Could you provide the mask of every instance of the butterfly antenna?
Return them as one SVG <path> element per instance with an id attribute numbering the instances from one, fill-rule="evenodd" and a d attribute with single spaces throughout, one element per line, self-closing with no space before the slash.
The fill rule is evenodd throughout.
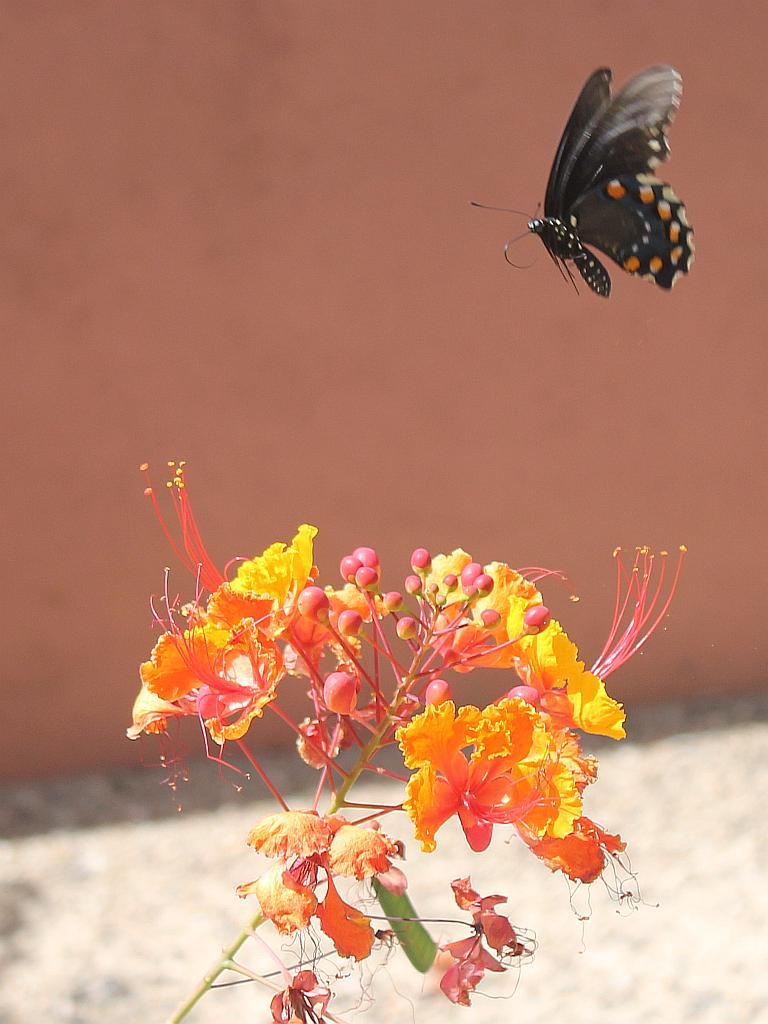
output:
<path id="1" fill-rule="evenodd" d="M 500 212 L 508 212 L 526 217 L 526 218 L 530 219 L 530 215 L 522 211 L 511 208 L 504 208 L 482 204 L 475 201 L 470 201 L 470 205 L 482 209 Z"/>

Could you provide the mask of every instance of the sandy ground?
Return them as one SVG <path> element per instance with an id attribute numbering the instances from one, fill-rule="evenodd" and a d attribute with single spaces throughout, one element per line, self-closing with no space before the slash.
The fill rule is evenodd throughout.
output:
<path id="1" fill-rule="evenodd" d="M 601 778 L 589 794 L 588 813 L 626 837 L 644 901 L 637 909 L 612 901 L 601 883 L 574 895 L 518 844 L 495 842 L 490 855 L 472 855 L 457 831 L 441 831 L 437 854 L 420 856 L 411 840 L 406 865 L 412 897 L 423 915 L 452 916 L 447 887 L 450 879 L 469 872 L 480 890 L 508 894 L 511 919 L 537 932 L 538 948 L 532 963 L 493 980 L 469 1010 L 452 1006 L 394 950 L 373 974 L 350 971 L 333 1006 L 342 1016 L 372 1021 L 462 1022 L 524 1020 L 528 1024 L 566 1019 L 573 1024 L 667 1024 L 761 1024 L 768 1021 L 768 879 L 765 866 L 765 794 L 768 789 L 768 698 L 759 696 L 722 703 L 661 706 L 633 714 L 631 741 L 600 746 Z M 259 860 L 243 845 L 246 830 L 273 805 L 235 791 L 203 765 L 183 792 L 184 812 L 178 815 L 156 771 L 143 770 L 8 787 L 1 793 L 0 892 L 0 1024 L 44 1021 L 65 1024 L 161 1022 L 243 924 L 250 910 L 233 895 L 234 886 L 259 874 Z M 248 984 L 209 993 L 188 1019 L 194 1024 L 268 1020 L 268 992 Z M 276 775 L 290 778 L 291 763 L 282 758 L 273 765 Z M 260 953 L 252 947 L 242 961 L 258 966 Z M 591 906 L 591 918 L 584 923 L 578 916 Z M 407 822 L 398 831 L 408 839 Z"/>

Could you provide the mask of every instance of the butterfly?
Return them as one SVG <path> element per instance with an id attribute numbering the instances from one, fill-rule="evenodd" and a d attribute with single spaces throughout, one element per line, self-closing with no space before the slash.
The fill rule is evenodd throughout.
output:
<path id="1" fill-rule="evenodd" d="M 669 185 L 654 176 L 653 169 L 670 155 L 665 131 L 678 109 L 682 92 L 682 77 L 671 65 L 657 65 L 640 72 L 611 97 L 611 70 L 603 67 L 593 72 L 580 92 L 557 149 L 546 189 L 543 217 L 529 220 L 528 229 L 538 235 L 558 268 L 575 284 L 568 262 L 572 262 L 592 292 L 607 298 L 612 287 L 608 271 L 586 245 L 592 246 L 606 254 L 629 273 L 639 275 L 669 290 L 681 274 L 687 273 L 693 262 L 693 233 L 683 205 Z"/>

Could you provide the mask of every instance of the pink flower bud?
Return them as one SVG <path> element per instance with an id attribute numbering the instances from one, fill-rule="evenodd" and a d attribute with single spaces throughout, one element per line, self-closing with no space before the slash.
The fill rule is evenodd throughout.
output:
<path id="1" fill-rule="evenodd" d="M 341 559 L 340 566 L 340 573 L 343 579 L 347 582 L 353 582 L 356 572 L 362 565 L 359 559 L 352 555 L 347 555 Z"/>
<path id="2" fill-rule="evenodd" d="M 535 707 L 539 707 L 541 702 L 540 694 L 538 690 L 533 687 L 525 685 L 519 685 L 509 690 L 504 696 L 507 698 L 519 698 L 525 701 Z"/>
<path id="3" fill-rule="evenodd" d="M 474 581 L 474 586 L 480 594 L 484 596 L 488 594 L 492 591 L 494 584 L 492 577 L 485 572 L 478 574 Z"/>
<path id="4" fill-rule="evenodd" d="M 372 568 L 378 568 L 380 564 L 377 552 L 372 547 L 358 547 L 352 552 L 352 557 L 357 558 L 362 566 L 366 566 Z"/>
<path id="5" fill-rule="evenodd" d="M 524 628 L 525 632 L 529 634 L 537 634 L 547 626 L 552 618 L 549 609 L 543 605 L 532 605 L 527 608 L 523 616 Z"/>
<path id="6" fill-rule="evenodd" d="M 363 622 L 362 617 L 359 612 L 353 609 L 346 609 L 339 613 L 337 624 L 338 632 L 345 636 L 357 636 L 361 629 Z"/>
<path id="7" fill-rule="evenodd" d="M 431 705 L 438 705 L 452 698 L 451 688 L 448 682 L 440 677 L 431 681 L 426 688 L 425 693 L 425 703 Z"/>
<path id="8" fill-rule="evenodd" d="M 355 709 L 357 702 L 358 681 L 354 677 L 343 670 L 329 674 L 324 683 L 323 695 L 326 706 L 332 712 L 343 715 L 348 715 Z"/>
<path id="9" fill-rule="evenodd" d="M 444 576 L 443 581 L 444 585 L 449 593 L 456 589 L 458 582 L 458 577 L 453 573 L 448 573 Z"/>
<path id="10" fill-rule="evenodd" d="M 463 568 L 460 575 L 461 583 L 465 593 L 469 593 L 474 592 L 474 584 L 477 577 L 483 572 L 483 568 L 479 563 L 471 562 Z"/>
<path id="11" fill-rule="evenodd" d="M 428 550 L 424 548 L 417 548 L 412 553 L 410 561 L 412 569 L 416 572 L 427 570 L 431 565 L 431 556 Z"/>
<path id="12" fill-rule="evenodd" d="M 403 604 L 403 598 L 401 593 L 396 591 L 387 592 L 383 597 L 383 602 L 384 606 L 388 612 L 393 612 L 399 610 Z"/>
<path id="13" fill-rule="evenodd" d="M 501 621 L 501 614 L 495 609 L 487 608 L 481 612 L 480 618 L 486 628 L 493 628 Z"/>
<path id="14" fill-rule="evenodd" d="M 377 881 L 388 891 L 396 895 L 403 896 L 407 889 L 407 879 L 404 873 L 398 867 L 392 866 L 385 872 L 380 872 L 375 875 Z"/>
<path id="15" fill-rule="evenodd" d="M 369 566 L 362 566 L 355 572 L 355 582 L 358 587 L 365 590 L 372 589 L 378 584 L 379 578 L 379 573 L 377 569 Z"/>
<path id="16" fill-rule="evenodd" d="M 416 575 L 410 575 L 405 578 L 404 585 L 407 593 L 413 595 L 419 595 L 422 591 L 422 580 Z"/>
<path id="17" fill-rule="evenodd" d="M 405 640 L 411 639 L 417 635 L 418 629 L 418 623 L 412 616 L 405 616 L 397 622 L 396 629 L 397 634 L 400 639 Z"/>
<path id="18" fill-rule="evenodd" d="M 318 586 L 307 586 L 298 594 L 297 605 L 299 613 L 309 619 L 316 622 L 327 622 L 329 615 L 330 604 L 327 594 Z"/>

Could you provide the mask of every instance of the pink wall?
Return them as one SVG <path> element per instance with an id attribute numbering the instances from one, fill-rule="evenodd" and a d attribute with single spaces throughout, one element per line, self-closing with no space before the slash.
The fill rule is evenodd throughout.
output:
<path id="1" fill-rule="evenodd" d="M 360 542 L 378 545 L 393 584 L 417 543 L 437 551 L 461 544 L 480 559 L 555 566 L 568 571 L 582 601 L 572 607 L 561 590 L 552 598 L 587 657 L 598 652 L 613 596 L 613 546 L 689 544 L 690 556 L 668 628 L 611 684 L 629 702 L 685 693 L 765 686 L 766 642 L 761 620 L 766 589 L 765 246 L 766 99 L 763 50 L 768 12 L 732 18 L 733 5 L 646 2 L 640 11 L 601 2 L 473 3 L 68 2 L 6 3 L 0 40 L 0 217 L 4 435 L 8 442 L 2 521 L 4 632 L 2 772 L 22 776 L 137 761 L 142 751 L 123 739 L 141 661 L 152 644 L 147 599 L 170 556 L 142 495 L 138 463 L 184 456 L 202 525 L 216 557 L 253 553 L 306 519 L 319 525 L 318 562 L 331 580 L 339 554 Z M 671 295 L 616 272 L 610 302 L 572 293 L 532 237 L 514 247 L 520 272 L 503 263 L 502 243 L 525 227 L 521 218 L 471 209 L 469 199 L 534 210 L 566 115 L 585 76 L 600 63 L 613 65 L 618 81 L 660 60 L 676 63 L 686 79 L 682 111 L 672 130 L 671 178 L 697 230 L 697 265 Z"/>

